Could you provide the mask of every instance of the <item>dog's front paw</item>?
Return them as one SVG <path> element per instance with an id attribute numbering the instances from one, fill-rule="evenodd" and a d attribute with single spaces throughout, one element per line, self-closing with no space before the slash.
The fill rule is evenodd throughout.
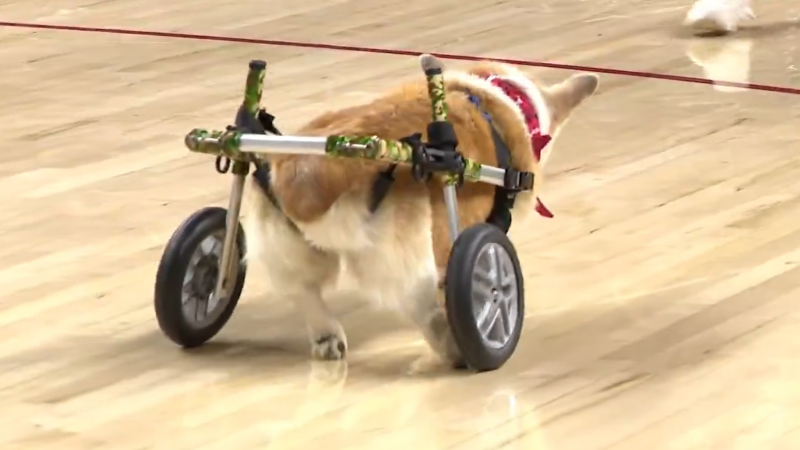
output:
<path id="1" fill-rule="evenodd" d="M 342 337 L 333 333 L 329 333 L 318 336 L 312 340 L 312 358 L 319 360 L 344 360 L 347 350 L 346 340 Z"/>

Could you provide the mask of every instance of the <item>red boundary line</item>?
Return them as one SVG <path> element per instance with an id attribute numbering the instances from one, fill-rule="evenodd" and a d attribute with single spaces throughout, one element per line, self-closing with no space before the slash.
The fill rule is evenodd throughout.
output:
<path id="1" fill-rule="evenodd" d="M 237 43 L 318 49 L 407 56 L 416 56 L 422 53 L 418 51 L 316 43 L 312 43 L 282 40 L 249 38 L 211 35 L 112 28 L 92 27 L 0 21 L 0 26 L 35 29 L 142 36 Z M 445 59 L 465 61 L 489 60 L 522 66 L 540 67 L 607 74 L 696 84 L 715 85 L 793 95 L 800 95 L 800 88 L 761 84 L 734 82 L 660 73 L 557 63 L 503 58 L 493 58 L 460 54 L 432 53 L 436 56 Z"/>

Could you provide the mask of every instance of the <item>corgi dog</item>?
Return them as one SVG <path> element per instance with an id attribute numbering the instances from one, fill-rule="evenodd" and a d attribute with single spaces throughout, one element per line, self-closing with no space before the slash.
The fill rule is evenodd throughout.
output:
<path id="1" fill-rule="evenodd" d="M 377 209 L 370 206 L 374 180 L 389 168 L 389 162 L 315 156 L 274 154 L 264 157 L 271 167 L 268 191 L 251 179 L 243 210 L 243 223 L 249 243 L 246 258 L 262 265 L 273 296 L 293 302 L 307 323 L 313 359 L 344 360 L 348 348 L 346 332 L 325 304 L 336 296 L 342 276 L 354 281 L 359 291 L 381 305 L 400 312 L 415 324 L 428 344 L 444 361 L 455 366 L 464 364 L 444 312 L 443 279 L 451 248 L 442 182 L 437 176 L 424 183 L 414 179 L 409 166 L 398 166 L 393 173 L 394 181 Z M 514 169 L 535 173 L 534 189 L 518 193 L 511 214 L 516 226 L 534 211 L 549 217 L 549 212 L 538 200 L 542 169 L 552 151 L 552 142 L 575 109 L 598 89 L 598 76 L 591 74 L 576 74 L 555 85 L 543 85 L 512 66 L 493 62 L 480 62 L 463 71 L 445 70 L 444 75 L 448 118 L 457 133 L 459 151 L 468 158 L 497 167 L 496 136 L 503 141 Z M 424 131 L 431 120 L 431 105 L 424 77 L 363 104 L 323 113 L 298 130 L 297 136 L 366 135 L 395 140 Z M 482 183 L 466 183 L 458 187 L 458 212 L 461 229 L 487 221 L 495 201 L 496 186 Z"/>

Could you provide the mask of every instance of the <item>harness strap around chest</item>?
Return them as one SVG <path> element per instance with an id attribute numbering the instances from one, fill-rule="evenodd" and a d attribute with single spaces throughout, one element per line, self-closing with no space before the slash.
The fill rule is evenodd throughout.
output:
<path id="1" fill-rule="evenodd" d="M 513 208 L 517 192 L 503 187 L 496 187 L 493 205 L 492 209 L 487 219 L 487 223 L 491 223 L 507 233 L 511 226 L 512 218 L 511 209 Z M 473 95 L 469 95 L 468 99 L 476 107 L 487 122 L 490 128 L 498 167 L 508 169 L 512 167 L 511 153 L 510 150 L 503 140 L 496 128 L 493 122 L 490 114 L 483 109 L 479 98 Z"/>
<path id="2" fill-rule="evenodd" d="M 271 171 L 270 165 L 265 161 L 254 161 L 255 169 L 252 175 L 257 184 L 267 198 L 276 208 L 281 209 L 278 201 L 270 187 Z M 260 127 L 262 132 L 268 132 L 275 135 L 282 135 L 274 124 L 274 117 L 263 110 L 260 110 L 257 119 L 257 123 Z M 256 128 L 255 124 L 251 123 L 249 127 Z M 294 226 L 294 223 L 289 220 L 290 225 Z M 237 122 L 239 121 L 239 117 L 237 117 Z"/>

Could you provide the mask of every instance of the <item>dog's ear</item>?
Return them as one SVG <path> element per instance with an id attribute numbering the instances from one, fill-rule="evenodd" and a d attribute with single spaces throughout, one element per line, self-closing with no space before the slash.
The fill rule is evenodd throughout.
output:
<path id="1" fill-rule="evenodd" d="M 548 96 L 550 101 L 551 114 L 556 125 L 561 123 L 568 118 L 572 111 L 576 108 L 586 99 L 595 93 L 599 85 L 599 79 L 597 75 L 586 73 L 580 73 L 572 76 L 562 82 L 550 87 Z"/>

